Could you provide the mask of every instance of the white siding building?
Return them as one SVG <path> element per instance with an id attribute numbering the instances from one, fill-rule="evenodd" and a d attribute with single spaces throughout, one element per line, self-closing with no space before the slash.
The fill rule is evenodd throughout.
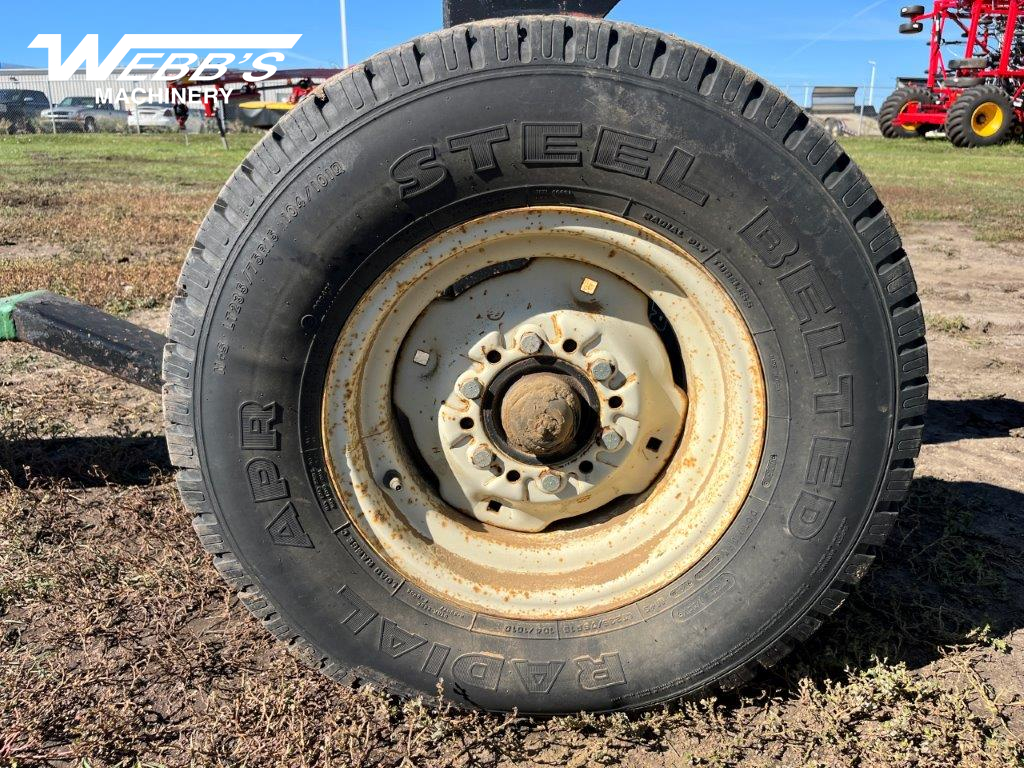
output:
<path id="1" fill-rule="evenodd" d="M 84 70 L 78 70 L 68 81 L 54 81 L 49 78 L 46 68 L 31 68 L 11 67 L 0 65 L 0 89 L 14 89 L 35 90 L 43 92 L 53 104 L 68 96 L 82 96 L 95 97 L 98 91 L 105 93 L 109 90 L 114 96 L 122 89 L 130 93 L 133 88 L 141 87 L 147 91 L 160 91 L 160 84 L 152 81 L 126 81 L 117 79 L 124 69 L 116 69 L 107 80 L 91 80 L 86 78 Z M 260 84 L 262 88 L 266 88 L 258 98 L 267 101 L 287 101 L 291 94 L 291 88 L 285 79 L 271 79 Z M 147 70 L 136 67 L 132 70 L 134 74 L 144 74 Z"/>

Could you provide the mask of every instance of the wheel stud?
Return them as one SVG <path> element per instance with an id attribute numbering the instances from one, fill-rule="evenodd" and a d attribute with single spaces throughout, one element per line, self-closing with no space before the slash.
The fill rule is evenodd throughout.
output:
<path id="1" fill-rule="evenodd" d="M 472 450 L 470 457 L 472 464 L 479 469 L 485 469 L 490 466 L 494 459 L 494 453 L 486 446 L 481 445 Z"/>
<path id="2" fill-rule="evenodd" d="M 535 354 L 540 351 L 543 341 L 537 333 L 531 332 L 527 332 L 520 337 L 519 342 L 519 347 L 525 354 Z"/>
<path id="3" fill-rule="evenodd" d="M 562 487 L 564 479 L 561 473 L 549 470 L 546 470 L 539 475 L 539 482 L 541 489 L 547 493 L 552 494 L 557 493 Z"/>
<path id="4" fill-rule="evenodd" d="M 614 364 L 610 359 L 604 358 L 598 358 L 589 365 L 591 376 L 597 381 L 604 382 L 612 376 L 614 369 Z"/>
<path id="5" fill-rule="evenodd" d="M 460 388 L 460 391 L 462 395 L 471 400 L 477 399 L 482 393 L 482 386 L 479 380 L 475 378 L 463 382 Z"/>
<path id="6" fill-rule="evenodd" d="M 623 437 L 615 430 L 609 427 L 603 430 L 600 439 L 601 445 L 606 449 L 610 451 L 616 451 L 623 445 Z"/>

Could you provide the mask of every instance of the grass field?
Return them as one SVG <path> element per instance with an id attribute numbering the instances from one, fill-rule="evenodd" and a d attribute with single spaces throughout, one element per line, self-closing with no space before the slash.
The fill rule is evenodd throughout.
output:
<path id="1" fill-rule="evenodd" d="M 941 139 L 906 141 L 848 138 L 843 141 L 844 147 L 870 178 L 898 223 L 918 221 L 963 221 L 974 229 L 980 239 L 988 242 L 1019 241 L 1024 230 L 1024 207 L 1021 200 L 1021 189 L 1024 184 L 1024 144 L 1016 143 L 978 151 L 966 151 L 955 147 Z"/>
<path id="2" fill-rule="evenodd" d="M 929 313 L 934 403 L 921 466 L 906 508 L 878 562 L 836 617 L 792 656 L 738 693 L 629 716 L 571 717 L 543 721 L 429 710 L 417 702 L 399 702 L 369 689 L 347 691 L 308 670 L 257 626 L 225 586 L 201 551 L 173 485 L 157 397 L 31 349 L 0 344 L 0 766 L 344 765 L 348 766 L 589 765 L 658 766 L 1024 766 L 1024 348 L 1023 145 L 966 153 L 939 142 L 848 141 L 845 145 L 868 174 L 903 229 Z M 216 137 L 139 136 L 0 136 L 0 295 L 47 287 L 160 329 L 181 260 L 207 207 L 256 136 L 235 136 L 226 153 Z"/>

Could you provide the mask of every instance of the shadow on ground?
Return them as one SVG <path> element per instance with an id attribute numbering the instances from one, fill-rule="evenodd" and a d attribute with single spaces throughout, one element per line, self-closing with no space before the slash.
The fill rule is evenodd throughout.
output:
<path id="1" fill-rule="evenodd" d="M 817 681 L 842 679 L 847 671 L 871 668 L 876 658 L 917 668 L 937 659 L 948 646 L 978 641 L 978 636 L 1000 638 L 1024 626 L 1024 494 L 984 483 L 956 482 L 924 477 L 914 480 L 909 498 L 889 539 L 862 583 L 854 590 L 844 607 L 792 656 L 753 684 L 774 687 L 780 695 L 794 690 L 803 676 Z M 8 470 L 17 485 L 52 481 L 74 487 L 145 485 L 169 479 L 172 470 L 162 436 L 14 440 L 0 445 L 0 466 Z M 1001 400 L 933 403 L 931 442 L 956 439 L 950 433 L 958 430 L 959 437 L 1000 435 L 1021 424 L 1021 402 Z M 965 412 L 983 414 L 976 422 L 965 416 Z"/>
<path id="2" fill-rule="evenodd" d="M 959 400 L 933 400 L 929 402 L 924 437 L 925 444 L 945 443 L 965 439 L 1005 437 L 1024 427 L 1024 403 L 1010 398 L 994 397 L 985 399 Z"/>
<path id="3" fill-rule="evenodd" d="M 938 659 L 950 645 L 991 642 L 1024 627 L 1024 494 L 985 483 L 951 482 L 924 476 L 914 481 L 906 504 L 893 531 L 871 569 L 840 611 L 786 662 L 770 673 L 784 691 L 793 690 L 802 676 L 809 676 L 816 681 L 844 679 L 846 668 L 854 672 L 872 667 L 874 658 L 918 668 Z"/>
<path id="4" fill-rule="evenodd" d="M 18 439 L 7 441 L 0 439 L 0 469 L 8 470 L 16 486 L 27 487 L 32 481 L 51 480 L 78 487 L 125 486 L 149 485 L 153 481 L 170 475 L 172 470 L 164 436 L 144 436 L 140 437 L 87 437 Z"/>

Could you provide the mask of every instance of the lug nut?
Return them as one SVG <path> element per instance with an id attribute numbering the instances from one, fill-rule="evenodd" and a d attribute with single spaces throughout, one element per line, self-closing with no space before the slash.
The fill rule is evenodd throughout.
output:
<path id="1" fill-rule="evenodd" d="M 519 340 L 519 346 L 522 351 L 527 354 L 535 354 L 540 351 L 543 343 L 542 339 L 537 333 L 531 332 L 527 332 L 522 335 Z"/>
<path id="2" fill-rule="evenodd" d="M 614 369 L 614 365 L 612 361 L 606 358 L 599 358 L 590 363 L 590 372 L 593 378 L 597 381 L 604 382 L 612 376 Z"/>
<path id="3" fill-rule="evenodd" d="M 464 397 L 472 400 L 478 398 L 482 393 L 482 386 L 479 380 L 474 378 L 461 383 L 460 391 Z"/>
<path id="4" fill-rule="evenodd" d="M 615 430 L 609 427 L 603 430 L 600 440 L 602 446 L 609 451 L 616 451 L 622 446 L 623 440 L 622 436 Z"/>
<path id="5" fill-rule="evenodd" d="M 560 473 L 549 470 L 545 470 L 539 477 L 539 482 L 541 489 L 547 493 L 552 494 L 556 493 L 561 489 L 563 482 L 563 477 Z"/>
<path id="6" fill-rule="evenodd" d="M 489 467 L 493 461 L 494 455 L 492 451 L 487 447 L 481 445 L 472 450 L 470 457 L 472 463 L 476 468 L 485 469 Z"/>

